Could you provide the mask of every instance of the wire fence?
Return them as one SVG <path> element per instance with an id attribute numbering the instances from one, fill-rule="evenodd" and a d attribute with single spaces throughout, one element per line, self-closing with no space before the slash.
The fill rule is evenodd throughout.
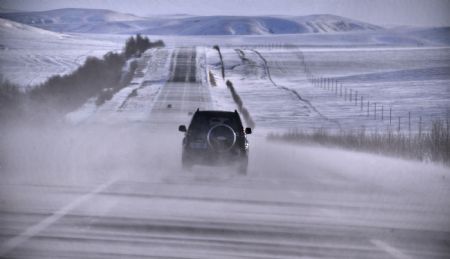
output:
<path id="1" fill-rule="evenodd" d="M 387 105 L 384 103 L 379 101 L 371 100 L 369 95 L 365 95 L 359 91 L 347 86 L 340 80 L 336 78 L 323 76 L 314 74 L 307 63 L 303 52 L 299 50 L 298 53 L 302 66 L 302 70 L 306 76 L 307 81 L 315 87 L 322 89 L 330 93 L 335 97 L 342 100 L 347 103 L 355 109 L 355 111 L 359 111 L 359 115 L 365 116 L 366 118 L 380 123 L 374 125 L 378 128 L 385 128 L 389 131 L 395 131 L 398 133 L 408 133 L 408 135 L 415 133 L 421 134 L 425 131 L 431 131 L 433 122 L 436 121 L 443 121 L 448 124 L 450 117 L 450 112 L 447 108 L 445 115 L 441 115 L 440 117 L 431 119 L 417 114 L 417 111 L 405 111 L 405 108 L 397 109 L 392 105 Z"/>

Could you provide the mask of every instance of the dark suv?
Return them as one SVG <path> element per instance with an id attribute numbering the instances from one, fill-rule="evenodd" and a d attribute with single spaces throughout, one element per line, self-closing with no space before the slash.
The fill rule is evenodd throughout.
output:
<path id="1" fill-rule="evenodd" d="M 193 116 L 188 130 L 185 125 L 179 125 L 179 131 L 186 133 L 182 143 L 182 164 L 184 169 L 190 169 L 194 164 L 209 165 L 229 165 L 237 163 L 239 173 L 246 174 L 248 162 L 248 157 L 249 147 L 246 134 L 251 134 L 251 128 L 244 129 L 239 115 L 237 111 L 232 112 L 224 111 L 201 111 L 197 109 Z"/>

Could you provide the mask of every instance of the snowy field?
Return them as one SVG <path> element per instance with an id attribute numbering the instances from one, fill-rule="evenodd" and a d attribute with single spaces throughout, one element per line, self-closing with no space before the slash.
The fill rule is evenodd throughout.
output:
<path id="1" fill-rule="evenodd" d="M 360 129 L 364 127 L 369 130 L 385 130 L 389 128 L 396 130 L 398 126 L 398 117 L 401 118 L 401 130 L 407 130 L 409 111 L 411 115 L 411 127 L 414 132 L 418 130 L 420 117 L 422 117 L 422 130 L 429 130 L 432 120 L 445 120 L 450 108 L 450 48 L 355 48 L 303 48 L 299 47 L 287 48 L 267 47 L 251 48 L 239 45 L 232 48 L 222 48 L 226 70 L 226 78 L 233 82 L 245 105 L 254 117 L 258 127 L 270 128 L 274 130 L 285 129 L 307 130 L 320 128 L 339 129 Z M 331 78 L 339 82 L 337 87 L 330 90 L 321 88 L 306 79 L 308 70 L 316 77 Z M 217 78 L 221 77 L 219 58 L 217 51 L 208 48 L 207 52 L 209 69 L 213 71 Z M 349 96 L 350 88 L 353 93 L 352 103 Z M 291 92 L 296 91 L 303 100 Z M 355 90 L 359 95 L 355 103 Z M 369 115 L 367 115 L 367 104 L 369 100 Z M 223 83 L 217 89 L 225 88 Z M 361 108 L 361 95 L 364 103 Z M 389 119 L 391 109 L 391 126 Z M 375 102 L 377 114 L 375 118 Z M 347 97 L 343 98 L 346 90 Z M 213 87 L 212 92 L 217 90 Z"/>
<path id="2" fill-rule="evenodd" d="M 180 47 L 198 46 L 198 63 L 204 73 L 197 76 L 207 83 L 206 75 L 210 70 L 215 76 L 220 86 L 211 88 L 211 94 L 214 98 L 213 102 L 217 108 L 234 109 L 235 105 L 220 75 L 218 53 L 210 47 L 217 44 L 221 46 L 226 72 L 226 79 L 232 81 L 244 104 L 254 119 L 258 128 L 272 131 L 297 129 L 302 130 L 325 128 L 333 130 L 342 129 L 397 130 L 399 117 L 401 130 L 406 130 L 411 123 L 411 131 L 428 130 L 432 120 L 446 119 L 449 108 L 450 48 L 431 39 L 418 43 L 417 38 L 408 41 L 389 30 L 319 34 L 231 36 L 150 36 L 151 40 L 163 39 L 169 49 Z M 75 70 L 89 56 L 101 56 L 109 51 L 120 51 L 127 35 L 99 34 L 64 34 L 52 32 L 1 19 L 1 48 L 0 72 L 3 77 L 26 88 L 43 82 L 49 77 L 56 74 L 63 75 Z M 97 110 L 109 110 L 121 106 L 129 94 L 136 88 L 141 87 L 141 80 L 155 83 L 159 80 L 160 87 L 152 87 L 149 96 L 155 96 L 167 76 L 168 52 L 164 54 L 148 54 L 147 59 L 151 57 L 150 65 L 143 64 L 143 69 L 155 70 L 121 91 L 113 99 L 114 104 L 108 103 Z M 327 90 L 307 80 L 307 71 L 316 78 L 330 78 L 339 82 L 339 89 Z M 124 115 L 128 112 L 120 113 L 126 118 L 144 118 L 142 114 L 150 108 L 149 104 L 133 104 L 134 98 L 128 106 L 142 107 L 141 115 Z M 83 108 L 85 114 L 97 109 L 92 98 Z M 352 103 L 339 92 L 350 90 L 354 92 Z M 354 93 L 358 91 L 358 100 L 354 103 Z M 84 117 L 78 112 L 78 119 Z M 361 96 L 364 101 L 361 108 Z"/>
<path id="3" fill-rule="evenodd" d="M 237 91 L 256 123 L 258 128 L 265 131 L 308 130 L 323 128 L 332 130 L 345 129 L 359 130 L 363 128 L 370 131 L 398 130 L 398 121 L 400 117 L 400 129 L 405 132 L 411 123 L 411 132 L 430 130 L 432 120 L 444 120 L 448 117 L 450 93 L 450 47 L 440 46 L 377 46 L 369 45 L 356 47 L 304 46 L 300 43 L 304 35 L 297 35 L 297 42 L 292 34 L 287 42 L 280 43 L 280 36 L 260 36 L 236 37 L 208 36 L 200 37 L 150 36 L 151 39 L 163 39 L 168 47 L 169 54 L 157 54 L 166 59 L 165 67 L 170 63 L 167 59 L 174 48 L 181 47 L 197 46 L 198 78 L 208 85 L 207 74 L 210 70 L 215 76 L 218 87 L 209 87 L 216 109 L 235 110 L 236 106 L 225 84 L 225 79 L 233 82 Z M 329 89 L 322 88 L 307 79 L 307 70 L 316 78 L 327 78 L 339 81 L 337 88 Z M 98 42 L 105 41 L 118 43 L 124 40 L 123 36 L 109 35 L 85 35 L 85 37 Z M 224 59 L 226 79 L 221 78 L 219 55 L 211 46 L 220 45 Z M 158 78 L 167 78 L 168 74 L 162 68 L 147 76 Z M 156 53 L 146 55 L 151 58 L 150 65 L 155 64 L 160 68 L 163 61 L 157 61 Z M 124 97 L 115 96 L 118 105 L 125 100 L 131 87 L 123 90 Z M 352 89 L 352 102 L 348 97 Z M 355 92 L 358 98 L 355 103 Z M 364 100 L 361 107 L 361 96 Z M 409 123 L 409 112 L 412 119 Z M 129 119 L 134 116 L 124 116 Z M 347 97 L 343 98 L 346 90 Z M 140 86 L 134 83 L 135 88 Z"/>
<path id="4" fill-rule="evenodd" d="M 1 19 L 0 20 L 0 74 L 6 79 L 21 86 L 23 90 L 36 85 L 42 83 L 50 77 L 56 75 L 63 75 L 71 72 L 84 63 L 85 59 L 89 56 L 100 57 L 110 51 L 120 51 L 126 38 L 122 36 L 121 40 L 113 41 L 106 39 L 87 39 L 85 36 L 64 34 L 42 30 L 37 28 Z"/>

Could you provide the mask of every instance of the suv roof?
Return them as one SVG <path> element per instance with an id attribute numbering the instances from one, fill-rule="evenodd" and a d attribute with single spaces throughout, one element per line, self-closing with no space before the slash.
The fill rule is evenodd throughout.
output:
<path id="1" fill-rule="evenodd" d="M 237 111 L 236 110 L 233 112 L 229 111 L 225 111 L 207 110 L 201 110 L 203 111 L 197 110 L 196 113 L 204 115 L 216 116 L 225 115 L 238 115 Z"/>

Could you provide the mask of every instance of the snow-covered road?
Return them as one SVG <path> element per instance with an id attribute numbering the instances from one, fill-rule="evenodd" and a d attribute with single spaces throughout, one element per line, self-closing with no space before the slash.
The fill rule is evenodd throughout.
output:
<path id="1" fill-rule="evenodd" d="M 438 167 L 335 150 L 299 147 L 267 142 L 253 138 L 249 176 L 240 176 L 221 168 L 197 168 L 193 173 L 180 171 L 178 153 L 166 157 L 149 154 L 148 161 L 126 166 L 117 172 L 85 185 L 72 185 L 65 180 L 51 185 L 29 184 L 2 184 L 1 244 L 0 254 L 9 258 L 265 258 L 447 258 L 450 254 L 448 243 L 449 237 L 448 177 L 448 171 Z M 160 143 L 157 154 L 170 154 L 176 148 Z M 167 136 L 160 141 L 174 144 Z"/>
<path id="2" fill-rule="evenodd" d="M 142 56 L 148 63 L 129 87 L 117 93 L 113 99 L 94 111 L 82 107 L 78 112 L 85 117 L 76 127 L 36 127 L 32 133 L 26 129 L 10 131 L 0 139 L 8 162 L 0 188 L 0 257 L 9 258 L 261 258 L 450 258 L 450 169 L 442 166 L 320 147 L 297 146 L 267 141 L 257 129 L 250 137 L 250 159 L 248 175 L 242 176 L 227 168 L 197 167 L 191 172 L 182 171 L 180 160 L 182 135 L 177 130 L 177 125 L 189 122 L 191 112 L 198 108 L 215 108 L 217 100 L 224 100 L 221 107 L 232 106 L 219 78 L 217 89 L 205 81 L 207 69 L 204 48 L 176 48 L 156 50 Z M 114 125 L 102 125 L 102 115 L 107 115 Z M 269 88 L 272 93 L 287 94 L 283 89 Z M 138 95 L 129 95 L 134 89 Z"/>
<path id="3" fill-rule="evenodd" d="M 209 90 L 207 85 L 202 84 L 201 79 L 201 71 L 197 72 L 197 53 L 195 48 L 180 48 L 175 51 L 171 61 L 171 72 L 167 84 L 163 87 L 154 100 L 149 122 L 151 126 L 171 130 L 176 129 L 179 123 L 188 121 L 192 113 L 198 108 L 204 110 L 212 109 L 212 102 Z"/>

